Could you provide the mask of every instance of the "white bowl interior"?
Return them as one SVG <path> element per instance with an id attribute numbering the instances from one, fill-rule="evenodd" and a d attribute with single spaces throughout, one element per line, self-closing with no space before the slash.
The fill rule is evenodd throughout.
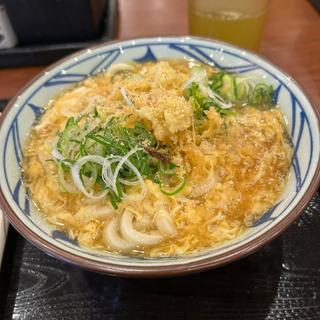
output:
<path id="1" fill-rule="evenodd" d="M 14 106 L 9 112 L 0 132 L 0 141 L 5 142 L 0 145 L 1 162 L 0 171 L 0 185 L 7 200 L 20 219 L 27 227 L 50 243 L 64 250 L 92 260 L 133 266 L 182 264 L 196 261 L 205 257 L 213 257 L 243 245 L 257 238 L 285 218 L 304 195 L 316 170 L 319 156 L 319 134 L 317 118 L 308 100 L 292 79 L 267 62 L 255 55 L 239 49 L 220 43 L 186 37 L 169 37 L 133 40 L 110 44 L 94 49 L 90 49 L 68 59 L 46 72 L 29 86 L 16 100 Z M 213 249 L 181 258 L 145 259 L 119 256 L 80 247 L 60 232 L 53 230 L 39 215 L 35 207 L 29 200 L 22 182 L 19 164 L 21 160 L 23 147 L 29 131 L 37 116 L 39 116 L 49 100 L 70 85 L 107 68 L 113 63 L 124 61 L 133 61 L 142 62 L 148 60 L 180 58 L 198 60 L 219 67 L 246 75 L 258 75 L 277 88 L 275 97 L 288 122 L 289 131 L 294 145 L 294 157 L 289 182 L 284 194 L 275 206 L 263 215 L 259 221 L 240 237 Z"/>

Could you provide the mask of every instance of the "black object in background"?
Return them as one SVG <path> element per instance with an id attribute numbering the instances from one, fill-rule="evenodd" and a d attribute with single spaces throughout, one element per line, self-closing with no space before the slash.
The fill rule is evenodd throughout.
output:
<path id="1" fill-rule="evenodd" d="M 0 113 L 1 113 L 8 102 L 8 100 L 6 99 L 1 99 L 0 102 Z"/>
<path id="2" fill-rule="evenodd" d="M 117 0 L 107 0 L 105 9 L 103 13 L 103 27 L 102 34 L 97 38 L 86 41 L 76 41 L 65 43 L 61 43 L 29 45 L 20 45 L 17 47 L 9 49 L 4 49 L 0 50 L 0 68 L 36 65 L 43 65 L 51 63 L 74 51 L 88 47 L 98 43 L 104 42 L 110 40 L 115 36 L 117 28 L 118 8 Z M 24 2 L 29 3 L 35 0 L 27 0 Z M 61 0 L 61 2 L 69 2 L 69 0 Z M 0 0 L 0 1 L 6 1 L 10 2 L 13 0 Z M 45 3 L 47 0 L 43 0 Z"/>
<path id="3" fill-rule="evenodd" d="M 319 13 L 320 11 L 320 0 L 310 0 L 310 1 L 313 5 L 318 11 Z"/>
<path id="4" fill-rule="evenodd" d="M 57 0 L 3 0 L 5 6 L 10 20 L 19 42 L 19 45 L 42 44 L 67 42 L 74 41 L 83 41 L 92 39 L 98 37 L 101 33 L 103 25 L 103 21 L 106 4 L 106 0 L 69 0 L 65 1 Z"/>

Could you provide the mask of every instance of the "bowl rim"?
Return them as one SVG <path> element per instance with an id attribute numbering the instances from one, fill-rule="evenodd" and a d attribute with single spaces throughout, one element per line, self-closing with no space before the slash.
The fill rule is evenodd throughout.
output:
<path id="1" fill-rule="evenodd" d="M 107 262 L 101 262 L 87 258 L 84 258 L 55 246 L 44 239 L 23 223 L 10 205 L 0 187 L 0 205 L 9 221 L 20 234 L 37 247 L 49 255 L 77 266 L 79 266 L 91 271 L 117 276 L 150 278 L 153 277 L 167 277 L 179 275 L 183 275 L 215 268 L 227 264 L 244 257 L 254 252 L 271 241 L 281 233 L 286 230 L 295 219 L 301 214 L 303 210 L 308 204 L 317 190 L 320 182 L 320 155 L 319 155 L 315 172 L 303 196 L 285 218 L 265 232 L 260 235 L 256 238 L 236 248 L 219 254 L 213 257 L 204 257 L 199 260 L 178 264 L 159 266 L 135 266 L 119 265 L 115 263 Z M 66 56 L 45 68 L 38 74 L 29 81 L 22 88 L 9 102 L 2 113 L 0 119 L 0 131 L 8 115 L 18 98 L 25 91 L 37 80 L 41 78 L 45 73 L 74 57 L 78 56 L 84 53 L 89 49 L 93 50 L 123 42 L 135 40 L 136 41 L 156 39 L 164 39 L 171 40 L 179 38 L 184 38 L 188 40 L 197 40 L 211 42 L 232 48 L 233 49 L 245 51 L 265 62 L 276 69 L 285 76 L 290 77 L 290 81 L 297 86 L 311 106 L 317 118 L 317 123 L 318 131 L 320 131 L 320 109 L 303 89 L 301 85 L 286 72 L 264 57 L 250 50 L 218 40 L 208 38 L 185 35 L 173 36 L 159 36 L 137 37 L 122 39 L 117 39 L 92 46 L 90 46 Z"/>

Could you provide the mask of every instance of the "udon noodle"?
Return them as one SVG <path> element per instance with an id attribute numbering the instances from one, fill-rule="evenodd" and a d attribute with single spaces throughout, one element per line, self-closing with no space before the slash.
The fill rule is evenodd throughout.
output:
<path id="1" fill-rule="evenodd" d="M 292 147 L 283 116 L 278 106 L 272 104 L 273 88 L 258 79 L 232 74 L 193 62 L 178 60 L 130 64 L 118 64 L 95 76 L 90 77 L 59 95 L 49 103 L 44 114 L 32 130 L 24 154 L 23 169 L 27 188 L 40 213 L 55 228 L 64 232 L 84 246 L 120 254 L 152 257 L 186 255 L 219 245 L 240 235 L 277 201 L 286 184 L 292 156 Z"/>

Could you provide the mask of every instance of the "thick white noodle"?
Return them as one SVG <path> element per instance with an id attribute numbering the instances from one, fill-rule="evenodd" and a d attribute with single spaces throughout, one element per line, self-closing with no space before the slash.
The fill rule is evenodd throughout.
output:
<path id="1" fill-rule="evenodd" d="M 106 244 L 107 245 L 108 245 L 113 249 L 118 250 L 124 252 L 128 251 L 134 248 L 135 244 L 128 242 L 119 236 L 118 231 L 118 220 L 117 218 L 113 218 L 110 222 L 106 224 L 103 230 L 103 238 Z"/>
<path id="2" fill-rule="evenodd" d="M 214 187 L 217 182 L 217 178 L 212 169 L 210 172 L 210 173 L 205 181 L 202 183 L 194 186 L 191 192 L 191 196 L 194 197 L 198 197 L 203 195 L 207 193 Z"/>
<path id="3" fill-rule="evenodd" d="M 169 214 L 166 210 L 162 209 L 161 209 L 156 213 L 155 218 L 155 223 L 157 227 L 161 234 L 165 235 L 172 236 L 176 234 L 176 229 L 172 220 Z"/>
<path id="4" fill-rule="evenodd" d="M 130 243 L 134 243 L 133 244 L 146 246 L 150 245 L 154 245 L 160 242 L 163 238 L 163 236 L 158 232 L 156 231 L 148 233 L 150 234 L 140 232 L 134 229 L 133 224 L 133 214 L 128 210 L 124 210 L 120 222 L 120 227 L 121 233 L 124 239 Z"/>

